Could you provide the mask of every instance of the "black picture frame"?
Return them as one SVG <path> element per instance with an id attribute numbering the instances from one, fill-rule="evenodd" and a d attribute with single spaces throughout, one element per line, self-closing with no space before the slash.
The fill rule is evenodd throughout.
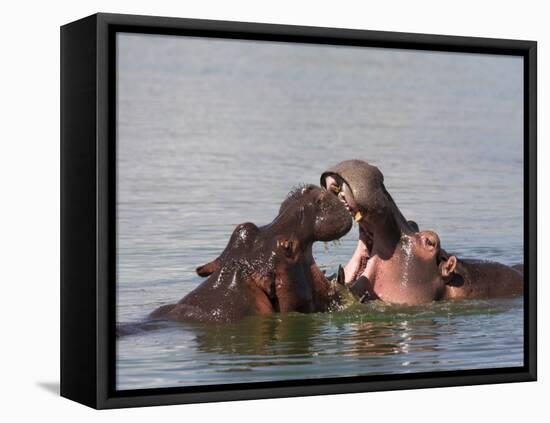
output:
<path id="1" fill-rule="evenodd" d="M 537 44 L 533 41 L 525 41 L 280 25 L 111 14 L 99 13 L 61 27 L 61 395 L 97 409 L 328 394 L 530 381 L 537 378 L 536 264 L 537 228 L 536 170 Z M 115 36 L 117 32 L 204 36 L 209 37 L 424 50 L 514 55 L 524 58 L 524 244 L 525 284 L 524 301 L 524 367 L 333 378 L 309 380 L 116 391 L 114 383 L 115 359 L 115 186 L 116 182 L 115 167 Z"/>

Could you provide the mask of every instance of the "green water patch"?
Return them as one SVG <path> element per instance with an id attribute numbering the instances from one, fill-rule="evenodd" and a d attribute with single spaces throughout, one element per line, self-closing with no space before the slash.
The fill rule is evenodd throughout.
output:
<path id="1" fill-rule="evenodd" d="M 283 315 L 277 314 L 269 316 L 252 316 L 235 323 L 225 324 L 179 324 L 179 328 L 192 331 L 196 350 L 207 353 L 230 354 L 257 356 L 291 356 L 300 362 L 301 356 L 310 358 L 330 354 L 349 354 L 363 352 L 370 354 L 392 354 L 403 350 L 404 340 L 410 338 L 422 345 L 426 339 L 455 332 L 456 326 L 468 321 L 481 323 L 488 318 L 522 306 L 521 299 L 508 299 L 506 300 L 447 301 L 418 306 L 390 305 L 375 301 L 364 304 L 356 303 L 341 311 L 336 312 L 307 314 L 291 313 Z"/>
<path id="2" fill-rule="evenodd" d="M 341 310 L 331 313 L 331 319 L 335 322 L 378 321 L 410 320 L 432 318 L 447 318 L 457 316 L 488 315 L 492 315 L 504 312 L 522 305 L 521 298 L 508 298 L 510 299 L 488 300 L 459 300 L 439 301 L 415 306 L 388 304 L 381 301 L 372 301 L 365 303 L 354 302 Z"/>

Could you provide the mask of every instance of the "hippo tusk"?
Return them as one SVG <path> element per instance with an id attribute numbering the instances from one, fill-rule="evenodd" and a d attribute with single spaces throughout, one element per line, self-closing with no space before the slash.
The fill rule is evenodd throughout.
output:
<path id="1" fill-rule="evenodd" d="M 337 283 L 344 286 L 345 284 L 345 273 L 343 267 L 340 265 L 339 264 L 337 275 Z"/>

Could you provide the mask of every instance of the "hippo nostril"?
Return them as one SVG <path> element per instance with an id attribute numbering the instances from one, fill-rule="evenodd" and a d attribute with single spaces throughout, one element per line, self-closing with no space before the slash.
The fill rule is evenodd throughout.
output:
<path id="1" fill-rule="evenodd" d="M 437 245 L 437 240 L 428 236 L 426 236 L 425 238 L 424 236 L 424 241 L 425 245 L 429 248 L 435 248 Z"/>
<path id="2" fill-rule="evenodd" d="M 439 247 L 440 243 L 439 236 L 434 232 L 430 231 L 426 231 L 418 234 L 417 235 L 419 240 L 422 244 L 424 246 L 427 248 L 431 249 L 435 249 Z"/>

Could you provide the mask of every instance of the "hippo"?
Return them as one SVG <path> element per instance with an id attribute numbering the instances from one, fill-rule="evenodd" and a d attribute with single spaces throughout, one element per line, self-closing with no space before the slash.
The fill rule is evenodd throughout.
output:
<path id="1" fill-rule="evenodd" d="M 338 300 L 338 291 L 319 268 L 313 258 L 312 247 L 314 242 L 336 240 L 345 235 L 352 228 L 352 219 L 342 202 L 334 195 L 316 185 L 303 185 L 292 191 L 281 205 L 277 216 L 270 224 L 259 227 L 249 222 L 238 225 L 233 232 L 227 245 L 218 258 L 197 268 L 198 275 L 208 278 L 176 304 L 162 306 L 151 313 L 149 318 L 182 321 L 217 322 L 229 322 L 236 321 L 246 316 L 293 312 L 305 313 L 327 311 L 333 302 Z M 340 277 L 343 284 L 343 269 Z"/>
<path id="2" fill-rule="evenodd" d="M 449 254 L 442 248 L 438 234 L 432 231 L 420 231 L 416 223 L 405 218 L 384 186 L 382 174 L 378 168 L 360 160 L 349 160 L 340 163 L 322 174 L 321 185 L 336 195 L 359 224 L 359 239 L 355 252 L 344 269 L 344 282 L 360 300 L 379 299 L 389 303 L 409 304 L 414 305 L 438 300 L 462 298 L 491 298 L 523 294 L 523 265 L 511 267 L 499 263 L 475 260 L 460 260 L 454 255 Z"/>

